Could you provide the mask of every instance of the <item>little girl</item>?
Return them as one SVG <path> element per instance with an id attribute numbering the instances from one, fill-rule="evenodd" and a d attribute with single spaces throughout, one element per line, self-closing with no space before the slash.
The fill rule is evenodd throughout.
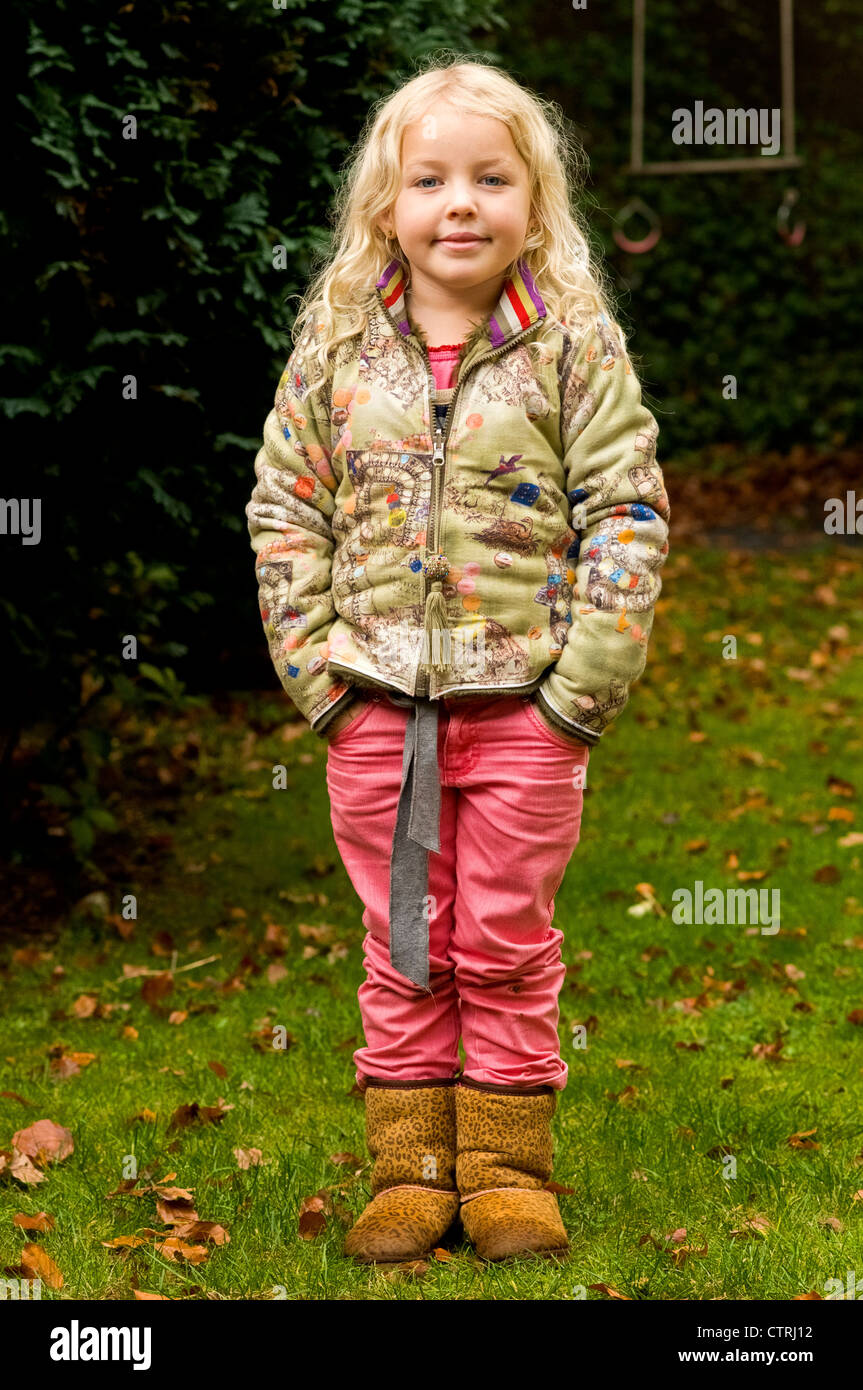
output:
<path id="1" fill-rule="evenodd" d="M 654 450 L 659 427 L 648 410 L 570 200 L 573 185 L 561 113 L 494 67 L 471 61 L 431 66 L 377 106 L 338 199 L 335 254 L 309 290 L 255 464 L 257 481 L 247 511 L 269 650 L 284 688 L 313 730 L 328 741 L 327 780 L 335 841 L 363 906 L 365 979 L 358 994 L 366 1045 L 354 1053 L 373 1165 L 370 1201 L 347 1237 L 345 1253 L 368 1263 L 419 1258 L 440 1242 L 457 1217 L 481 1257 L 562 1253 L 569 1245 L 550 1179 L 553 1149 L 550 1121 L 568 1077 L 558 1034 L 563 932 L 552 927 L 554 899 L 578 840 L 589 751 L 620 713 L 642 672 L 667 550 L 669 506 Z"/>

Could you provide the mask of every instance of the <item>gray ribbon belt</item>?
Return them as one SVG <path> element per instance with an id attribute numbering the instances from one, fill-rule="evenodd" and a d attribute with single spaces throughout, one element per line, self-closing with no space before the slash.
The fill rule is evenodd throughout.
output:
<path id="1" fill-rule="evenodd" d="M 422 698 L 399 699 L 390 695 L 391 703 L 412 706 L 412 713 L 406 726 L 401 785 L 391 857 L 389 916 L 390 961 L 396 971 L 417 985 L 428 988 L 429 960 L 428 851 L 440 852 L 439 826 L 441 797 L 438 758 L 438 703 Z"/>

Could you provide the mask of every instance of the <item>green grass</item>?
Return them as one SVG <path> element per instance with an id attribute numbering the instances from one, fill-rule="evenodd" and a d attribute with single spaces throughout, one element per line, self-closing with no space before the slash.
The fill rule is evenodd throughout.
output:
<path id="1" fill-rule="evenodd" d="M 310 733 L 290 738 L 289 706 L 278 694 L 245 701 L 239 717 L 162 719 L 151 732 L 130 729 L 117 764 L 146 750 L 176 769 L 186 733 L 199 732 L 203 756 L 185 766 L 175 812 L 160 828 L 175 837 L 165 869 L 108 885 L 112 913 L 128 891 L 138 893 L 138 920 L 128 942 L 109 924 L 74 916 L 50 945 L 51 959 L 21 965 L 6 948 L 0 985 L 0 1090 L 19 1091 L 33 1106 L 0 1098 L 0 1147 L 10 1149 L 13 1131 L 46 1117 L 72 1130 L 76 1151 L 34 1188 L 0 1179 L 0 1265 L 16 1266 L 25 1240 L 39 1241 L 64 1273 L 64 1287 L 47 1298 L 129 1299 L 135 1287 L 175 1297 L 326 1299 L 570 1299 L 600 1282 L 640 1300 L 789 1299 L 863 1265 L 863 1077 L 863 1031 L 846 1017 L 863 1006 L 863 900 L 859 846 L 838 842 L 861 828 L 855 784 L 860 775 L 859 659 L 863 644 L 863 583 L 856 551 L 828 544 L 806 554 L 679 552 L 669 562 L 647 670 L 622 718 L 592 755 L 580 842 L 556 901 L 570 972 L 560 997 L 562 1049 L 570 1074 L 554 1120 L 556 1182 L 574 1191 L 558 1198 L 573 1248 L 565 1264 L 482 1265 L 466 1244 L 451 1246 L 450 1260 L 393 1276 L 355 1266 L 340 1253 L 345 1227 L 334 1213 L 316 1239 L 298 1237 L 301 1200 L 334 1183 L 337 1203 L 356 1216 L 369 1196 L 363 1103 L 354 1093 L 351 1052 L 363 1041 L 356 992 L 361 979 L 361 908 L 333 844 L 324 774 L 326 747 Z M 232 1237 L 199 1266 L 173 1263 L 148 1247 L 114 1252 L 99 1242 L 160 1224 L 152 1197 L 112 1197 L 129 1157 L 193 1191 L 200 1219 L 222 1223 Z M 742 886 L 737 871 L 768 871 L 751 886 L 781 889 L 782 926 L 775 936 L 738 925 L 677 925 L 670 919 L 675 888 Z M 141 979 L 119 981 L 124 963 L 168 968 L 148 947 L 158 932 L 171 933 L 180 966 L 218 952 L 218 961 L 175 976 L 173 993 L 153 1013 L 141 998 Z M 171 1114 L 183 1103 L 214 1104 L 220 1095 L 234 1107 L 219 1124 L 168 1131 Z M 81 1073 L 60 1081 L 49 1068 L 53 1044 L 97 1055 Z M 299 924 L 331 924 L 337 948 L 308 956 Z M 53 1213 L 57 1228 L 36 1237 L 13 1226 L 14 1212 Z M 284 1024 L 294 1041 L 284 1053 L 252 1041 L 265 1022 Z M 71 1004 L 86 992 L 115 1007 L 107 1016 L 76 1020 Z M 650 883 L 667 916 L 630 914 L 642 882 Z M 673 1260 L 662 1239 L 681 1227 L 699 1255 Z M 285 956 L 266 954 L 266 922 L 284 926 Z M 265 1164 L 239 1171 L 233 1149 L 261 1148 Z M 572 1026 L 593 1017 L 586 1050 L 573 1047 Z M 364 1160 L 359 1176 L 330 1158 L 345 1150 Z M 790 1135 L 814 1129 L 817 1149 L 791 1148 Z M 763 1235 L 734 1236 L 754 1216 L 766 1218 Z M 779 1060 L 758 1057 L 752 1048 L 780 1039 Z M 286 763 L 288 788 L 273 791 L 271 768 Z M 722 658 L 721 637 L 738 636 L 737 660 Z M 280 959 L 288 975 L 271 984 L 266 966 Z M 190 1011 L 179 1026 L 166 1021 L 171 1008 Z M 830 818 L 832 806 L 851 810 L 854 820 Z M 133 1121 L 146 1106 L 156 1122 Z"/>

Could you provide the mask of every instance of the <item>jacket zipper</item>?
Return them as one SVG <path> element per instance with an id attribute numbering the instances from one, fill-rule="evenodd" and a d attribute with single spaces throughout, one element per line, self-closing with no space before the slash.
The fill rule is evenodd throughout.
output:
<path id="1" fill-rule="evenodd" d="M 435 424 L 433 439 L 433 475 L 429 517 L 426 530 L 425 556 L 439 552 L 440 540 L 440 498 L 442 493 L 446 462 L 446 444 L 449 437 L 455 407 L 463 386 L 473 371 L 485 362 L 493 360 L 538 326 L 534 323 L 508 339 L 505 343 L 476 359 L 462 378 L 458 381 L 452 397 L 446 408 L 443 427 Z M 415 696 L 424 698 L 431 695 L 434 673 L 420 668 L 417 673 L 414 692 Z M 427 351 L 418 346 L 426 369 L 429 382 L 429 412 L 430 426 L 434 413 L 434 397 L 437 388 Z M 422 605 L 423 610 L 428 597 L 429 582 L 424 565 Z M 433 541 L 430 549 L 429 536 Z"/>

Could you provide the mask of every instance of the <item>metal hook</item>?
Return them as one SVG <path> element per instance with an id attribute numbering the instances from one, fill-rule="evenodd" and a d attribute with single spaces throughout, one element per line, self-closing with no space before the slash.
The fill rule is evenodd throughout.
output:
<path id="1" fill-rule="evenodd" d="M 641 198 L 636 196 L 623 207 L 618 215 L 618 219 L 622 223 L 635 213 L 640 213 L 651 225 L 651 229 L 644 238 L 637 241 L 630 240 L 619 227 L 612 228 L 612 234 L 619 248 L 632 254 L 642 254 L 652 249 L 661 237 L 661 223 L 659 218 L 644 202 Z"/>
<path id="2" fill-rule="evenodd" d="M 791 208 L 798 202 L 799 194 L 796 188 L 790 187 L 785 190 L 782 203 L 777 210 L 777 232 L 788 245 L 795 246 L 800 245 L 806 234 L 806 222 L 797 222 L 790 231 L 788 225 Z"/>

